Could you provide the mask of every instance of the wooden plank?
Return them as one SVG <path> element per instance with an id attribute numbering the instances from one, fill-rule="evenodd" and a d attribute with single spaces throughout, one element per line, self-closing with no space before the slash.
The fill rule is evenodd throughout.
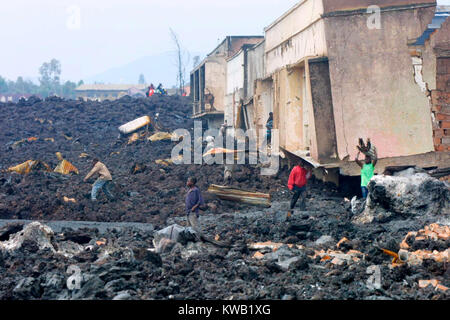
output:
<path id="1" fill-rule="evenodd" d="M 255 192 L 246 191 L 224 186 L 212 185 L 208 188 L 208 192 L 216 196 L 220 199 L 230 201 L 239 202 L 247 204 L 267 207 L 271 207 L 271 198 L 270 194 L 259 193 Z"/>

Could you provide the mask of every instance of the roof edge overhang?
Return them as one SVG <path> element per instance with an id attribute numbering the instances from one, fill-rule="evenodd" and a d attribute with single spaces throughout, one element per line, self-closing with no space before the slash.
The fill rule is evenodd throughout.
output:
<path id="1" fill-rule="evenodd" d="M 397 5 L 382 7 L 380 7 L 380 11 L 383 12 L 400 11 L 416 9 L 427 8 L 432 7 L 436 7 L 436 2 L 432 3 L 418 3 L 406 5 Z M 358 9 L 340 10 L 329 12 L 322 14 L 322 18 L 345 16 L 358 15 L 368 14 L 367 8 L 360 8 Z"/>

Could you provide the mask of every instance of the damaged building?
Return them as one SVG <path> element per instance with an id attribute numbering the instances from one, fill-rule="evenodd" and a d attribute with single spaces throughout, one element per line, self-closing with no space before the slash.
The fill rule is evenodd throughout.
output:
<path id="1" fill-rule="evenodd" d="M 143 91 L 147 89 L 148 85 L 146 84 L 84 84 L 75 88 L 77 100 L 80 98 L 86 101 L 91 100 L 99 101 L 110 100 L 114 100 L 119 99 L 124 96 L 130 94 L 130 91 Z"/>
<path id="2" fill-rule="evenodd" d="M 214 95 L 217 113 L 236 128 L 255 129 L 260 144 L 269 112 L 274 112 L 274 129 L 278 129 L 282 154 L 288 159 L 299 157 L 328 170 L 327 179 L 339 183 L 339 175 L 359 175 L 360 169 L 354 161 L 358 151 L 356 147 L 359 138 L 370 139 L 377 147 L 379 160 L 376 171 L 381 174 L 386 167 L 416 165 L 422 167 L 445 167 L 450 163 L 449 124 L 449 21 L 446 7 L 437 7 L 435 0 L 342 0 L 303 0 L 266 28 L 264 40 L 240 46 L 221 62 L 226 73 L 220 77 L 205 73 L 200 65 L 191 75 L 191 83 L 195 83 L 196 75 L 200 73 L 201 82 L 214 82 L 220 88 Z M 205 114 L 203 97 L 194 98 L 194 117 Z M 214 58 L 211 54 L 206 60 Z"/>
<path id="3" fill-rule="evenodd" d="M 193 118 L 202 120 L 207 123 L 209 128 L 219 128 L 223 122 L 225 109 L 227 90 L 227 60 L 235 55 L 244 45 L 253 44 L 261 42 L 264 38 L 263 36 L 228 36 L 192 71 L 190 76 L 191 94 L 193 101 Z"/>

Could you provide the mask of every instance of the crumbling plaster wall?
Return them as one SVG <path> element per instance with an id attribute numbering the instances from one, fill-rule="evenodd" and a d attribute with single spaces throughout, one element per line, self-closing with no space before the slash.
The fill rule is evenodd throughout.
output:
<path id="1" fill-rule="evenodd" d="M 407 41 L 421 35 L 434 16 L 434 7 L 409 10 L 381 12 L 381 29 L 371 29 L 367 27 L 368 14 L 329 17 L 325 18 L 325 29 L 327 41 L 337 142 L 339 159 L 353 159 L 357 152 L 355 147 L 359 138 L 371 138 L 378 148 L 379 158 L 415 155 L 433 151 L 432 126 L 428 96 L 424 94 L 414 80 L 414 73 Z"/>
<path id="2" fill-rule="evenodd" d="M 208 60 L 205 65 L 205 93 L 208 93 L 208 90 L 214 97 L 214 106 L 217 111 L 225 111 L 225 97 L 227 77 L 227 66 L 225 58 L 220 56 L 214 57 L 210 56 Z"/>

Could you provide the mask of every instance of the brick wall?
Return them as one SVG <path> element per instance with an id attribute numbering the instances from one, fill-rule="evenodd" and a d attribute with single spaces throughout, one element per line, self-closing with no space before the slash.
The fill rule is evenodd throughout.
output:
<path id="1" fill-rule="evenodd" d="M 450 58 L 437 58 L 437 75 L 436 90 L 432 90 L 432 111 L 435 117 L 434 136 L 435 151 L 450 151 Z"/>

